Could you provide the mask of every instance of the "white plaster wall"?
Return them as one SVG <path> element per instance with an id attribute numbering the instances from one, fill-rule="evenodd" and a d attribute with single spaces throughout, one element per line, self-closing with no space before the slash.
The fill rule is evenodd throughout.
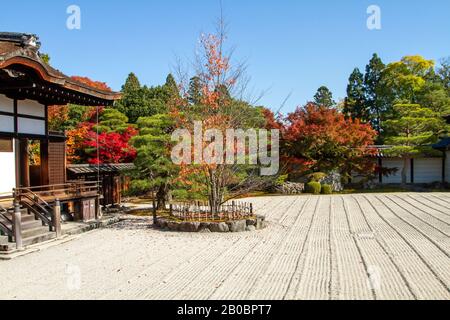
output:
<path id="1" fill-rule="evenodd" d="M 45 121 L 43 120 L 39 120 L 24 118 L 19 118 L 18 121 L 18 132 L 24 134 L 26 134 L 45 135 Z"/>
<path id="2" fill-rule="evenodd" d="M 1 95 L 0 93 L 0 111 L 5 112 L 13 113 L 14 111 L 14 102 L 13 100 L 8 98 L 4 95 Z"/>
<path id="3" fill-rule="evenodd" d="M 383 159 L 383 167 L 386 168 L 397 168 L 398 170 L 395 174 L 388 176 L 383 176 L 383 184 L 397 184 L 402 183 L 402 179 L 401 175 L 403 167 L 404 160 L 402 159 Z M 408 184 L 411 180 L 410 173 L 410 166 L 408 162 L 407 173 L 407 180 Z"/>
<path id="4" fill-rule="evenodd" d="M 450 183 L 450 151 L 447 151 L 446 154 L 446 169 L 445 167 L 446 173 L 446 181 Z"/>
<path id="5" fill-rule="evenodd" d="M 414 183 L 425 183 L 442 182 L 442 164 L 443 162 L 441 158 L 419 158 L 414 160 Z"/>
<path id="6" fill-rule="evenodd" d="M 0 195 L 3 193 L 12 193 L 12 189 L 16 187 L 15 166 L 16 168 L 15 156 L 15 152 L 0 152 L 0 170 L 1 174 L 0 179 Z M 14 142 L 13 145 L 14 147 Z"/>
<path id="7" fill-rule="evenodd" d="M 35 116 L 41 117 L 45 117 L 45 106 L 41 104 L 40 105 L 37 101 L 29 100 L 18 100 L 17 105 L 18 103 L 18 113 L 21 114 Z"/>
<path id="8" fill-rule="evenodd" d="M 0 132 L 14 133 L 14 117 L 10 116 L 8 116 L 0 115 Z"/>

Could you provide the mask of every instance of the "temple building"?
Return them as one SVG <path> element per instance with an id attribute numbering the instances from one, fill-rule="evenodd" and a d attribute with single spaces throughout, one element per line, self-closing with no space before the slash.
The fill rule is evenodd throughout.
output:
<path id="1" fill-rule="evenodd" d="M 60 217 L 55 218 L 54 213 L 65 206 L 72 207 L 81 220 L 94 220 L 99 218 L 100 212 L 99 208 L 100 186 L 96 181 L 68 181 L 67 171 L 64 133 L 50 131 L 48 127 L 48 107 L 72 104 L 87 106 L 110 106 L 121 97 L 119 93 L 99 89 L 74 80 L 44 62 L 39 52 L 40 43 L 35 35 L 16 33 L 0 33 L 0 218 L 0 233 L 7 237 L 9 242 L 17 241 L 16 237 L 25 238 L 27 222 L 34 226 L 27 215 L 40 222 L 52 232 L 58 232 Z M 36 146 L 38 161 L 31 163 L 30 144 L 31 140 Z M 16 214 L 20 210 L 22 216 Z M 34 232 L 33 236 L 40 233 Z M 16 212 L 14 217 L 14 205 Z"/>

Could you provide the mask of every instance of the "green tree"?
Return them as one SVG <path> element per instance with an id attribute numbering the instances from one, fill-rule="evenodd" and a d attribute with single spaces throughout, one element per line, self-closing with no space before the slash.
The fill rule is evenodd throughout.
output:
<path id="1" fill-rule="evenodd" d="M 130 123 L 136 123 L 139 117 L 147 117 L 166 112 L 167 110 L 167 103 L 174 93 L 174 86 L 171 80 L 174 77 L 168 77 L 169 83 L 163 86 L 151 87 L 150 88 L 146 86 L 141 87 L 138 78 L 131 72 L 122 88 L 122 99 L 116 103 L 116 108 L 129 118 Z"/>
<path id="2" fill-rule="evenodd" d="M 125 95 L 126 94 L 138 91 L 140 88 L 141 90 L 141 85 L 136 75 L 132 72 L 128 75 L 128 76 L 125 83 L 122 87 L 122 91 Z"/>
<path id="3" fill-rule="evenodd" d="M 392 105 L 400 103 L 410 103 L 415 104 L 419 102 L 418 99 L 426 84 L 429 80 L 434 78 L 435 74 L 434 69 L 434 61 L 430 60 L 427 60 L 420 56 L 405 56 L 401 61 L 388 64 L 383 72 L 381 83 L 384 88 L 387 101 Z"/>
<path id="4" fill-rule="evenodd" d="M 343 111 L 345 115 L 350 117 L 353 119 L 359 119 L 364 122 L 368 121 L 370 117 L 369 115 L 369 111 L 366 104 L 365 98 L 364 77 L 358 68 L 355 68 L 349 78 L 349 82 L 347 88 L 347 96 L 344 103 L 344 107 Z"/>
<path id="5" fill-rule="evenodd" d="M 113 132 L 124 133 L 130 126 L 130 125 L 126 116 L 116 109 L 107 108 L 109 109 L 104 109 L 99 118 L 99 123 L 98 128 L 99 132 L 107 132 L 105 133 Z"/>
<path id="6" fill-rule="evenodd" d="M 315 104 L 329 108 L 333 107 L 336 104 L 333 98 L 332 92 L 325 86 L 321 86 L 317 91 L 314 97 L 314 100 Z"/>
<path id="7" fill-rule="evenodd" d="M 440 78 L 440 80 L 442 84 L 447 91 L 447 92 L 450 96 L 450 57 L 443 59 L 440 62 L 441 66 L 438 68 L 438 72 L 437 72 Z"/>
<path id="8" fill-rule="evenodd" d="M 162 89 L 166 92 L 167 96 L 165 99 L 166 103 L 167 102 L 171 100 L 177 99 L 180 97 L 180 93 L 178 85 L 175 79 L 172 74 L 169 74 L 166 79 L 166 81 Z"/>
<path id="9" fill-rule="evenodd" d="M 382 125 L 383 116 L 387 111 L 386 104 L 383 98 L 383 90 L 380 84 L 382 75 L 385 65 L 382 61 L 377 54 L 374 54 L 371 59 L 369 63 L 366 67 L 364 79 L 365 100 L 365 104 L 370 114 L 369 118 L 372 125 L 377 131 L 380 136 L 382 130 L 381 123 Z"/>
<path id="10" fill-rule="evenodd" d="M 198 105 L 201 103 L 202 95 L 202 86 L 200 78 L 197 76 L 193 76 L 190 80 L 188 92 L 188 100 L 190 104 L 194 105 Z"/>
<path id="11" fill-rule="evenodd" d="M 132 145 L 137 149 L 137 157 L 135 161 L 136 170 L 135 174 L 137 179 L 133 181 L 133 187 L 143 190 L 152 190 L 157 201 L 157 209 L 164 209 L 167 201 L 170 201 L 170 191 L 178 172 L 179 167 L 173 164 L 170 153 L 172 145 L 171 136 L 175 125 L 173 119 L 167 114 L 158 114 L 153 116 L 139 118 L 137 125 L 139 129 L 139 134 L 132 139 Z"/>
<path id="12" fill-rule="evenodd" d="M 389 135 L 385 142 L 393 147 L 385 152 L 389 155 L 402 158 L 404 161 L 403 169 L 401 173 L 403 185 L 407 183 L 407 171 L 408 165 L 411 159 L 422 154 L 432 154 L 436 152 L 429 146 L 438 140 L 440 134 L 445 127 L 445 122 L 439 115 L 428 108 L 415 104 L 398 104 L 394 106 L 394 111 L 398 116 L 397 118 L 385 121 L 385 126 Z"/>
<path id="13" fill-rule="evenodd" d="M 434 82 L 428 81 L 425 85 L 422 91 L 418 95 L 418 102 L 422 105 L 427 107 L 439 115 L 442 116 L 450 114 L 450 96 L 444 86 L 439 82 Z"/>

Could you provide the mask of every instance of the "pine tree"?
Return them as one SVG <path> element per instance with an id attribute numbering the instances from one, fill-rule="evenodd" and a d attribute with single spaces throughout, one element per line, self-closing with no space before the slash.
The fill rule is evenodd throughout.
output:
<path id="1" fill-rule="evenodd" d="M 332 92 L 325 86 L 321 86 L 317 91 L 317 92 L 314 97 L 314 101 L 316 105 L 323 106 L 329 108 L 333 107 L 336 104 L 333 98 Z"/>
<path id="2" fill-rule="evenodd" d="M 94 130 L 98 128 L 99 132 L 106 133 L 115 132 L 122 133 L 126 131 L 130 126 L 128 122 L 128 118 L 122 113 L 116 109 L 107 108 L 103 110 L 99 117 L 99 125 L 94 127 Z"/>
<path id="3" fill-rule="evenodd" d="M 358 68 L 355 68 L 349 78 L 349 83 L 347 87 L 347 96 L 344 103 L 344 109 L 343 111 L 345 115 L 354 119 L 359 119 L 364 122 L 367 122 L 369 119 L 369 111 L 368 111 L 365 99 L 364 77 Z"/>
<path id="4" fill-rule="evenodd" d="M 402 183 L 407 184 L 407 171 L 408 165 L 411 159 L 422 154 L 432 154 L 436 152 L 429 146 L 438 140 L 440 134 L 446 127 L 444 120 L 437 114 L 427 107 L 423 107 L 417 104 L 398 104 L 394 106 L 394 111 L 398 116 L 394 119 L 385 121 L 385 126 L 389 136 L 385 142 L 393 147 L 385 152 L 389 155 L 402 158 L 404 162 L 402 173 Z"/>
<path id="5" fill-rule="evenodd" d="M 137 179 L 133 182 L 135 187 L 137 186 L 142 190 L 156 190 L 157 205 L 158 209 L 165 209 L 166 202 L 170 200 L 170 190 L 179 169 L 171 160 L 171 148 L 172 144 L 171 137 L 171 133 L 174 127 L 174 121 L 168 114 L 159 114 L 150 117 L 140 118 L 137 123 L 139 130 L 139 134 L 131 140 L 137 151 L 137 157 L 135 161 Z"/>

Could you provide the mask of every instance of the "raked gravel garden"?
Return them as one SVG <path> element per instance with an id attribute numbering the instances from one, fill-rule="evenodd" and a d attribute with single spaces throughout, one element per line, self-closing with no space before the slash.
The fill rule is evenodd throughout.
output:
<path id="1" fill-rule="evenodd" d="M 258 231 L 234 233 L 188 233 L 164 231 L 153 227 L 151 217 L 129 216 L 119 223 L 104 229 L 93 231 L 70 241 L 8 261 L 0 261 L 0 299 L 289 299 L 450 299 L 450 193 L 399 193 L 394 194 L 380 194 L 260 197 L 246 200 L 253 203 L 256 213 L 266 216 L 267 228 Z"/>

